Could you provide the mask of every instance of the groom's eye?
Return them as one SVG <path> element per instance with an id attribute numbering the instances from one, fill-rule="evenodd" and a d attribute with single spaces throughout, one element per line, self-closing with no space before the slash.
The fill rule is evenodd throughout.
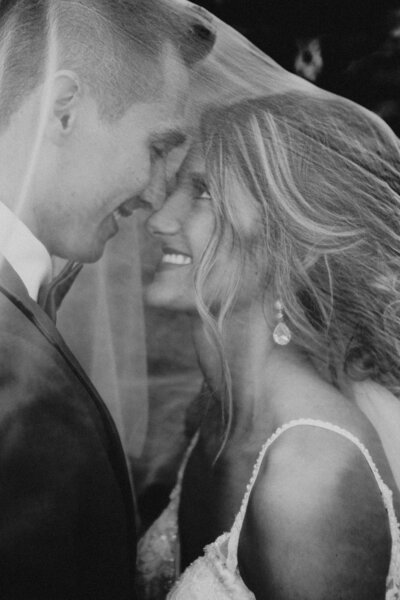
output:
<path id="1" fill-rule="evenodd" d="M 186 135 L 179 130 L 172 129 L 164 132 L 155 134 L 150 141 L 151 146 L 151 150 L 154 157 L 161 158 L 165 158 L 169 153 L 172 149 L 177 148 L 181 146 L 185 143 L 186 139 Z"/>
<path id="2" fill-rule="evenodd" d="M 153 155 L 158 158 L 164 158 L 165 152 L 165 146 L 163 145 L 153 145 L 152 148 Z"/>

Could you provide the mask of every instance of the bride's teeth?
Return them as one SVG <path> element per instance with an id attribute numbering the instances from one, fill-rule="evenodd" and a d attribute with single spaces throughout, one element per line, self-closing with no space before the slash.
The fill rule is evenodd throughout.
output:
<path id="1" fill-rule="evenodd" d="M 184 255 L 178 254 L 164 254 L 162 259 L 162 263 L 165 263 L 179 265 L 186 265 L 191 264 L 192 260 L 190 257 Z"/>

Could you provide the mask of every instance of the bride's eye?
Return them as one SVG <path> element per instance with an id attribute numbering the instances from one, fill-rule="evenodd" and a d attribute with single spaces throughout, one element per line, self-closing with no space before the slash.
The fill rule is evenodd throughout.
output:
<path id="1" fill-rule="evenodd" d="M 208 201 L 211 200 L 211 196 L 209 192 L 208 188 L 204 180 L 200 178 L 197 177 L 193 179 L 194 195 L 194 199 L 199 200 L 204 200 Z"/>
<path id="2" fill-rule="evenodd" d="M 201 192 L 201 194 L 196 195 L 196 198 L 200 200 L 211 200 L 211 196 L 208 190 L 205 190 Z"/>

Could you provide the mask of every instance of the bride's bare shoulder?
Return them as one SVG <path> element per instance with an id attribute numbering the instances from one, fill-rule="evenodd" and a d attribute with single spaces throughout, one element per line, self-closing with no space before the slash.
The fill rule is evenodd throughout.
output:
<path id="1" fill-rule="evenodd" d="M 271 446 L 263 462 L 251 495 L 239 544 L 239 563 L 246 581 L 259 599 L 268 598 L 272 600 L 297 598 L 318 599 L 354 598 L 373 599 L 384 598 L 385 583 L 390 557 L 390 533 L 388 519 L 377 482 L 363 453 L 357 445 L 334 431 L 312 426 L 298 426 L 286 431 Z"/>

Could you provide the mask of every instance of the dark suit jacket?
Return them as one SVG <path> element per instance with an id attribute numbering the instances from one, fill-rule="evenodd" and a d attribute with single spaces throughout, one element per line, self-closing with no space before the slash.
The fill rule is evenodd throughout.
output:
<path id="1" fill-rule="evenodd" d="M 5 600 L 132 600 L 135 551 L 134 513 L 132 494 L 125 458 L 114 424 L 104 404 L 48 317 L 29 297 L 23 283 L 6 262 L 0 271 L 0 599 Z"/>

